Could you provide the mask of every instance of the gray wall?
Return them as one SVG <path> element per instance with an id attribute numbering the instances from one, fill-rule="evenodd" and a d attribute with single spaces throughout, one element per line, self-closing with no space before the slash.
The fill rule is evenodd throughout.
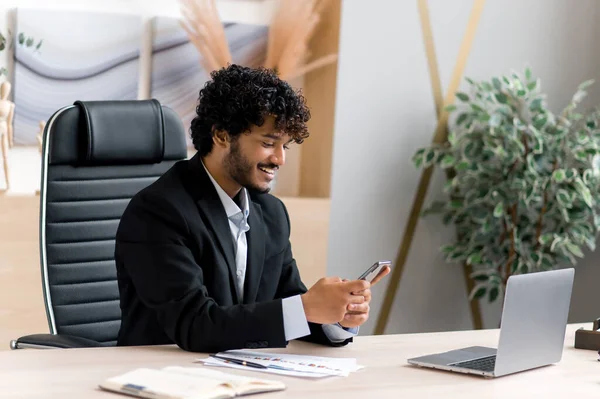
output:
<path id="1" fill-rule="evenodd" d="M 403 231 L 408 218 L 420 173 L 411 165 L 410 158 L 416 149 L 431 142 L 436 119 L 416 0 L 344 0 L 342 11 L 334 144 L 328 274 L 353 278 L 376 259 L 395 259 Z M 596 23 L 600 8 L 600 2 L 592 0 L 487 0 L 464 75 L 482 79 L 530 66 L 540 79 L 554 112 L 564 107 L 579 82 L 591 78 L 600 79 L 600 46 L 596 43 L 600 36 Z M 452 240 L 454 232 L 433 217 L 420 220 L 391 314 L 386 333 L 472 329 L 461 266 L 445 263 L 437 250 L 439 246 Z M 471 0 L 430 0 L 429 5 L 443 90 L 448 86 L 472 4 Z M 600 316 L 600 301 L 595 300 L 594 289 L 600 280 L 599 254 L 592 254 L 578 264 L 570 321 L 587 321 Z M 371 318 L 363 328 L 361 333 L 372 333 L 378 315 L 385 287 L 383 283 L 374 288 Z M 483 305 L 484 327 L 498 326 L 500 303 L 493 306 Z M 444 176 L 435 172 L 426 202 L 440 197 Z M 591 91 L 588 105 L 600 103 L 600 82 Z"/>

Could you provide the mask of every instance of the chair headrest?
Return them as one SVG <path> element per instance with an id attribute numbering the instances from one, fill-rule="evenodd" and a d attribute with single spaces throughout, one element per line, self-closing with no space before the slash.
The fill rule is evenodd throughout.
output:
<path id="1" fill-rule="evenodd" d="M 85 160 L 86 164 L 143 164 L 160 163 L 163 159 L 165 150 L 164 119 L 161 105 L 156 99 L 139 101 L 77 101 L 73 104 L 80 108 L 84 132 L 87 139 L 87 148 Z"/>

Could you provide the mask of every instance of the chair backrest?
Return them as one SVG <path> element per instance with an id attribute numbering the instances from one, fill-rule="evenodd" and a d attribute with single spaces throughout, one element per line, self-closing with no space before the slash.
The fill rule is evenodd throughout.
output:
<path id="1" fill-rule="evenodd" d="M 91 339 L 107 345 L 115 345 L 120 324 L 119 295 L 114 257 L 115 236 L 120 218 L 132 196 L 156 180 L 176 162 L 187 157 L 185 131 L 177 114 L 154 99 L 141 101 L 115 101 L 77 102 L 56 112 L 47 123 L 43 138 L 40 216 L 40 248 L 43 290 L 49 326 L 51 334 L 66 334 Z"/>

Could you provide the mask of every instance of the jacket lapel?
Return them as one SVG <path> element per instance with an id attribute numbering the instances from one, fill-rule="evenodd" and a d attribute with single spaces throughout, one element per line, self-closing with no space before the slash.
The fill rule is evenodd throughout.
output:
<path id="1" fill-rule="evenodd" d="M 244 303 L 252 303 L 256 302 L 258 291 L 263 270 L 265 251 L 266 235 L 261 206 L 254 202 L 250 201 L 250 210 L 248 220 L 250 227 L 249 231 L 246 233 L 248 245 L 247 263 L 244 290 Z"/>
<path id="2" fill-rule="evenodd" d="M 202 218 L 210 227 L 215 233 L 218 244 L 227 264 L 229 271 L 230 283 L 235 303 L 241 303 L 241 296 L 237 287 L 235 255 L 235 249 L 227 216 L 225 210 L 217 193 L 201 162 L 199 155 L 195 155 L 189 162 L 191 181 L 186 185 L 197 200 L 197 204 L 199 208 Z"/>

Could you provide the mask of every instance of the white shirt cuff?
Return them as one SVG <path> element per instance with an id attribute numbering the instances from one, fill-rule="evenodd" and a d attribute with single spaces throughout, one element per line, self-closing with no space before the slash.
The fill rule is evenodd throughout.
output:
<path id="1" fill-rule="evenodd" d="M 285 337 L 287 341 L 290 341 L 305 336 L 310 335 L 310 330 L 303 307 L 300 295 L 294 296 L 282 299 L 282 305 L 284 328 Z"/>
<path id="2" fill-rule="evenodd" d="M 359 327 L 351 328 L 345 328 L 338 324 L 323 324 L 322 327 L 325 334 L 329 340 L 335 343 L 344 341 L 349 338 L 351 338 L 357 335 L 359 330 Z"/>

